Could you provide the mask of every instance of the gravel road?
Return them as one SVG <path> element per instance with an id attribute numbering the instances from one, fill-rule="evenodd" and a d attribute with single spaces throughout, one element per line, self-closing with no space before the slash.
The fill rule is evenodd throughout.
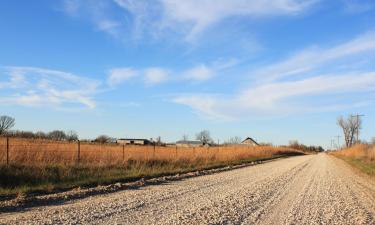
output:
<path id="1" fill-rule="evenodd" d="M 0 214 L 0 224 L 375 224 L 375 185 L 374 181 L 357 173 L 344 162 L 326 154 L 294 157 L 220 173 L 183 180 L 160 185 L 148 186 L 139 189 L 122 191 L 115 193 L 90 197 L 85 199 L 68 202 L 62 205 L 37 207 L 26 211 Z"/>

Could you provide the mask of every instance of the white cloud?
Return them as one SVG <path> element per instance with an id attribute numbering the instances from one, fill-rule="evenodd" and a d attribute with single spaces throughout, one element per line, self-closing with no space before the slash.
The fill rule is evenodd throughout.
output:
<path id="1" fill-rule="evenodd" d="M 226 18 L 234 16 L 259 17 L 265 17 L 283 15 L 292 15 L 301 12 L 317 1 L 308 0 L 304 1 L 296 0 L 226 0 L 218 2 L 217 0 L 187 0 L 183 1 L 175 0 L 161 0 L 164 10 L 165 15 L 164 19 L 166 24 L 170 26 L 174 26 L 179 27 L 181 23 L 189 25 L 189 30 L 186 39 L 189 40 L 194 39 L 196 35 L 200 33 L 213 24 L 218 23 Z"/>
<path id="2" fill-rule="evenodd" d="M 169 74 L 167 70 L 160 68 L 149 68 L 144 71 L 144 79 L 146 84 L 148 85 L 152 85 L 161 83 L 167 81 L 168 79 Z"/>
<path id="3" fill-rule="evenodd" d="M 214 69 L 202 64 L 203 65 L 199 65 L 187 70 L 186 71 L 182 73 L 184 79 L 199 81 L 205 81 L 211 79 L 214 75 Z"/>
<path id="4" fill-rule="evenodd" d="M 239 91 L 230 95 L 218 97 L 206 94 L 203 98 L 201 94 L 179 96 L 172 101 L 189 106 L 194 110 L 214 118 L 229 118 L 242 117 L 248 115 L 264 115 L 269 113 L 282 114 L 294 112 L 323 110 L 333 108 L 326 105 L 326 101 L 329 101 L 330 97 L 337 98 L 341 95 L 349 95 L 352 99 L 347 99 L 348 103 L 337 99 L 333 100 L 335 105 L 357 105 L 362 99 L 353 100 L 358 93 L 373 93 L 375 90 L 375 77 L 374 66 L 368 64 L 368 60 L 375 56 L 375 32 L 368 32 L 344 43 L 339 44 L 328 48 L 318 48 L 318 47 L 306 49 L 285 60 L 261 67 L 249 72 L 253 78 L 253 82 Z M 311 105 L 307 105 L 308 101 Z"/>
<path id="5" fill-rule="evenodd" d="M 122 83 L 125 81 L 140 75 L 139 71 L 135 70 L 131 68 L 115 68 L 110 70 L 107 81 L 108 84 L 113 87 Z"/>
<path id="6" fill-rule="evenodd" d="M 375 72 L 369 72 L 371 73 L 339 75 L 326 75 L 294 81 L 276 82 L 270 83 L 248 88 L 232 96 L 228 96 L 202 95 L 198 94 L 178 96 L 172 100 L 176 103 L 187 105 L 196 111 L 214 119 L 232 119 L 248 117 L 255 115 L 259 116 L 271 114 L 277 115 L 294 112 L 305 111 L 304 106 L 310 109 L 319 108 L 333 109 L 327 105 L 307 105 L 302 102 L 294 101 L 294 99 L 302 97 L 332 95 L 348 94 L 361 92 L 366 93 L 375 91 Z M 347 102 L 344 104 L 356 104 L 359 102 Z"/>
<path id="7" fill-rule="evenodd" d="M 195 39 L 197 35 L 203 32 L 208 28 L 230 17 L 241 17 L 256 18 L 271 17 L 285 15 L 294 15 L 304 11 L 318 0 L 224 0 L 219 2 L 215 0 L 158 0 L 154 1 L 142 0 L 113 0 L 101 1 L 95 4 L 89 1 L 83 0 L 64 0 L 64 10 L 70 15 L 83 14 L 91 20 L 98 28 L 111 34 L 117 36 L 120 31 L 124 32 L 123 36 L 128 36 L 130 30 L 137 39 L 145 33 L 153 35 L 164 32 L 173 31 L 183 34 L 186 40 L 191 41 Z M 113 11 L 109 10 L 115 6 L 122 10 L 121 16 L 115 19 Z M 108 24 L 104 21 L 112 21 Z"/>
<path id="8" fill-rule="evenodd" d="M 96 107 L 96 104 L 93 98 L 101 82 L 91 79 L 90 79 L 66 72 L 33 67 L 3 67 L 1 71 L 3 77 L 7 77 L 8 81 L 0 83 L 0 88 L 6 93 L 0 98 L 0 102 L 4 104 L 14 104 L 34 106 L 34 105 L 60 107 L 67 107 L 80 105 L 91 109 Z"/>
<path id="9" fill-rule="evenodd" d="M 268 81 L 302 74 L 323 66 L 329 63 L 331 64 L 336 60 L 344 59 L 350 57 L 354 57 L 367 52 L 375 52 L 375 32 L 369 32 L 347 42 L 330 48 L 323 49 L 319 48 L 309 48 L 299 52 L 283 61 L 273 64 L 261 67 L 254 71 L 251 71 L 251 75 L 256 79 Z"/>

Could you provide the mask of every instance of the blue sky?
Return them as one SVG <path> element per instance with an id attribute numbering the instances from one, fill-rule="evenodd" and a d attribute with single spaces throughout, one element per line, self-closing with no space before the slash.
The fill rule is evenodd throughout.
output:
<path id="1" fill-rule="evenodd" d="M 209 129 L 214 139 L 223 141 L 233 136 L 250 136 L 261 142 L 272 142 L 276 144 L 286 144 L 290 140 L 298 140 L 306 144 L 316 144 L 327 146 L 335 135 L 341 134 L 336 124 L 337 116 L 352 113 L 365 114 L 362 138 L 368 140 L 375 135 L 374 101 L 375 95 L 375 5 L 373 1 L 338 0 L 334 1 L 312 0 L 184 0 L 96 0 L 26 1 L 6 0 L 0 2 L 0 112 L 16 118 L 16 129 L 42 131 L 57 129 L 78 131 L 81 138 L 92 138 L 102 134 L 118 137 L 143 137 L 148 138 L 160 136 L 167 141 L 174 141 L 187 134 L 193 139 L 195 133 L 203 129 Z"/>

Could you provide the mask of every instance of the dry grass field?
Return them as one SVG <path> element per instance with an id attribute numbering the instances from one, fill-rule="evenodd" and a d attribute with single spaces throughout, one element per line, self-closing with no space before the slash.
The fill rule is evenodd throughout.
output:
<path id="1" fill-rule="evenodd" d="M 46 140 L 13 138 L 9 140 L 7 148 L 7 138 L 0 138 L 0 194 L 12 194 L 16 192 L 25 192 L 39 190 L 53 190 L 57 188 L 67 188 L 85 185 L 92 185 L 137 179 L 141 177 L 150 177 L 183 172 L 220 167 L 230 165 L 262 159 L 291 155 L 304 154 L 299 151 L 284 147 L 260 146 L 253 147 L 240 145 L 230 146 L 189 148 L 172 146 L 138 146 L 128 145 L 68 142 L 59 142 Z"/>
<path id="2" fill-rule="evenodd" d="M 142 146 L 130 145 L 108 144 L 69 142 L 61 142 L 45 140 L 31 139 L 18 139 L 9 139 L 9 164 L 26 165 L 65 165 L 80 164 L 85 165 L 104 166 L 124 164 L 130 161 L 146 161 L 155 160 L 170 161 L 187 160 L 192 161 L 196 160 L 223 161 L 229 161 L 238 160 L 246 158 L 265 158 L 280 154 L 284 154 L 290 151 L 295 151 L 284 147 L 260 146 L 246 146 L 240 145 L 209 147 L 199 147 L 191 148 L 171 146 Z M 0 138 L 0 164 L 6 163 L 7 149 L 6 138 Z"/>
<path id="3" fill-rule="evenodd" d="M 360 169 L 364 172 L 371 175 L 375 175 L 375 147 L 374 145 L 362 144 L 358 144 L 348 148 L 335 152 L 332 153 L 332 154 L 343 159 L 352 165 Z"/>

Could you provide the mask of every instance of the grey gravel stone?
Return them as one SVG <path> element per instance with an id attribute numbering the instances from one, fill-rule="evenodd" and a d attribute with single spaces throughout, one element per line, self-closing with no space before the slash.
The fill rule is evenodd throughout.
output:
<path id="1" fill-rule="evenodd" d="M 139 189 L 125 190 L 114 193 L 94 196 L 79 200 L 73 200 L 62 205 L 38 207 L 25 211 L 0 214 L 0 224 L 375 224 L 375 184 L 373 180 L 356 172 L 344 162 L 326 154 L 316 155 L 302 156 L 279 160 L 251 167 L 246 167 L 234 170 L 167 183 L 159 185 L 146 186 Z"/>

